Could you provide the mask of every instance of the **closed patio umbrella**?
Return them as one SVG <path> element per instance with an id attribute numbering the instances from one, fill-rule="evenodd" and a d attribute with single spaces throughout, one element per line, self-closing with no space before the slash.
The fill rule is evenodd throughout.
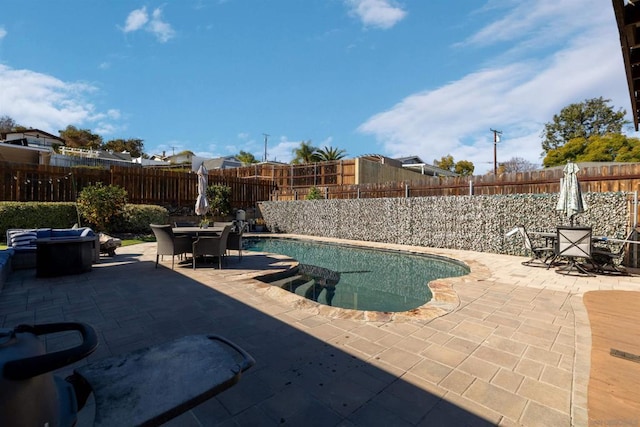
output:
<path id="1" fill-rule="evenodd" d="M 579 168 L 575 163 L 569 162 L 564 168 L 564 175 L 561 181 L 561 185 L 559 199 L 557 203 L 556 210 L 562 213 L 565 217 L 569 218 L 570 225 L 573 226 L 574 222 L 574 215 L 587 211 L 587 205 L 583 197 L 577 175 Z"/>
<path id="2" fill-rule="evenodd" d="M 201 164 L 197 172 L 198 178 L 198 194 L 195 206 L 195 213 L 198 215 L 206 215 L 209 209 L 209 204 L 206 197 L 206 190 L 208 183 L 208 172 L 204 166 Z"/>

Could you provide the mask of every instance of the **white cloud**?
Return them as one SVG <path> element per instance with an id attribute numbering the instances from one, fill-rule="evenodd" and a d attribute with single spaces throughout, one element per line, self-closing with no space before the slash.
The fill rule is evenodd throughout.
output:
<path id="1" fill-rule="evenodd" d="M 8 33 L 7 32 L 5 28 L 4 27 L 0 27 L 0 40 L 4 39 Z"/>
<path id="2" fill-rule="evenodd" d="M 294 159 L 293 150 L 299 147 L 301 140 L 293 141 L 289 140 L 287 136 L 281 136 L 278 142 L 273 146 L 269 142 L 267 152 L 268 160 L 273 161 L 277 161 L 287 163 Z M 260 160 L 262 160 L 263 154 L 262 152 L 261 155 L 255 157 Z"/>
<path id="3" fill-rule="evenodd" d="M 129 13 L 122 31 L 126 33 L 141 30 L 145 30 L 151 33 L 163 44 L 175 36 L 175 31 L 168 22 L 163 21 L 162 16 L 162 10 L 159 8 L 154 9 L 150 18 L 145 6 Z"/>
<path id="4" fill-rule="evenodd" d="M 93 104 L 86 99 L 98 89 L 88 84 L 79 82 L 65 82 L 48 75 L 28 70 L 19 70 L 0 64 L 0 103 L 3 107 L 3 113 L 15 120 L 18 124 L 28 127 L 38 128 L 54 134 L 68 125 L 80 126 L 89 124 L 98 126 L 101 130 L 115 129 L 115 122 L 119 117 L 119 112 L 115 110 L 109 110 L 103 113 L 97 110 Z M 98 134 L 102 133 L 94 130 Z"/>
<path id="5" fill-rule="evenodd" d="M 346 5 L 350 8 L 349 13 L 361 20 L 365 26 L 370 27 L 385 29 L 391 28 L 404 18 L 408 13 L 391 0 L 345 0 Z"/>
<path id="6" fill-rule="evenodd" d="M 332 147 L 333 139 L 334 138 L 330 136 L 326 138 L 323 141 L 318 144 L 317 148 L 321 148 L 322 149 L 325 147 Z"/>
<path id="7" fill-rule="evenodd" d="M 125 33 L 129 32 L 136 31 L 144 27 L 144 25 L 148 22 L 149 18 L 145 7 L 140 8 L 142 9 L 137 9 L 131 12 L 130 13 L 127 18 L 123 30 Z"/>
<path id="8" fill-rule="evenodd" d="M 359 126 L 358 131 L 373 135 L 384 148 L 384 154 L 394 156 L 419 155 L 427 163 L 451 153 L 456 160 L 470 160 L 475 164 L 477 173 L 483 173 L 493 168 L 493 137 L 490 128 L 504 131 L 503 141 L 498 144 L 498 162 L 518 156 L 540 165 L 541 142 L 540 135 L 545 123 L 568 104 L 599 96 L 612 100 L 612 105 L 629 110 L 624 72 L 615 23 L 595 18 L 591 24 L 571 37 L 566 37 L 561 48 L 534 59 L 488 66 L 439 88 L 410 95 L 388 110 L 375 115 Z M 531 8 L 530 12 L 551 20 L 548 10 L 552 3 L 544 0 L 537 2 L 546 12 Z"/>
<path id="9" fill-rule="evenodd" d="M 520 41 L 533 48 L 543 46 L 565 40 L 567 35 L 574 34 L 590 29 L 595 25 L 601 25 L 614 15 L 610 3 L 606 4 L 602 3 L 585 8 L 584 0 L 536 0 L 527 2 L 512 2 L 513 7 L 502 16 L 499 15 L 499 11 L 492 8 L 486 9 L 487 14 L 499 17 L 485 26 L 466 40 L 465 44 L 476 45 L 489 45 L 503 42 L 512 43 Z"/>
<path id="10" fill-rule="evenodd" d="M 159 41 L 163 43 L 166 42 L 175 36 L 175 32 L 171 26 L 171 25 L 167 23 L 162 20 L 162 9 L 155 9 L 152 14 L 152 18 L 148 26 L 147 30 L 154 34 Z"/>

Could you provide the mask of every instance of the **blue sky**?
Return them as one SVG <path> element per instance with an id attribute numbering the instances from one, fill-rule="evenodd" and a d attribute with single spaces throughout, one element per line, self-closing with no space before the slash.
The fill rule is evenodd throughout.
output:
<path id="1" fill-rule="evenodd" d="M 493 128 L 504 132 L 498 147 L 498 162 L 520 157 L 541 164 L 541 130 L 567 104 L 602 96 L 629 113 L 631 109 L 612 4 L 609 0 L 472 0 L 457 2 L 441 0 L 182 0 L 178 1 L 4 0 L 0 17 L 0 116 L 8 115 L 20 124 L 57 134 L 69 124 L 101 135 L 104 140 L 141 138 L 148 154 L 189 150 L 203 157 L 216 157 L 249 151 L 262 161 L 264 154 L 264 134 L 268 134 L 267 159 L 288 162 L 301 141 L 344 149 L 350 159 L 365 154 L 381 154 L 393 157 L 419 155 L 427 164 L 450 153 L 457 160 L 471 160 L 480 174 L 493 169 Z"/>

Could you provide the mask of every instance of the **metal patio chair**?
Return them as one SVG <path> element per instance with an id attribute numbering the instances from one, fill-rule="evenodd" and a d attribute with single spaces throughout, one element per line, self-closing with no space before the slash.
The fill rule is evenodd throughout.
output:
<path id="1" fill-rule="evenodd" d="M 617 251 L 613 251 L 607 246 L 594 246 L 592 249 L 592 258 L 598 272 L 606 274 L 619 274 L 626 275 L 629 273 L 623 268 L 621 268 L 621 264 L 624 259 L 629 243 L 624 242 L 620 244 L 620 246 Z M 624 240 L 631 240 L 636 230 L 632 230 Z"/>
<path id="2" fill-rule="evenodd" d="M 526 230 L 525 225 L 518 225 L 516 228 L 523 239 L 525 250 L 532 254 L 531 259 L 522 262 L 522 265 L 538 267 L 536 266 L 544 267 L 548 267 L 555 256 L 555 248 L 552 246 L 535 246 Z"/>
<path id="3" fill-rule="evenodd" d="M 568 263 L 555 271 L 560 274 L 570 275 L 574 271 L 579 275 L 593 276 L 593 274 L 581 265 L 577 260 L 584 259 L 596 268 L 592 258 L 592 227 L 558 227 L 557 232 L 556 253 L 552 262 L 559 258 L 563 258 L 567 259 Z"/>

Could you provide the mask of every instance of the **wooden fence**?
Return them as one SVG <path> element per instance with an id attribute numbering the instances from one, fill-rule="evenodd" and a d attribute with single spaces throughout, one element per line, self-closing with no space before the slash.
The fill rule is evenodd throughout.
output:
<path id="1" fill-rule="evenodd" d="M 75 201 L 79 193 L 85 186 L 99 182 L 123 187 L 127 191 L 129 203 L 182 207 L 194 206 L 197 195 L 197 174 L 190 172 L 161 169 L 133 168 L 112 166 L 108 169 L 80 167 L 61 167 L 42 165 L 19 164 L 2 162 L 0 166 L 0 201 L 28 201 L 51 202 Z M 243 209 L 254 207 L 260 201 L 269 200 L 274 184 L 267 180 L 254 178 L 250 179 L 209 175 L 209 185 L 219 184 L 232 187 L 232 207 Z"/>
<path id="2" fill-rule="evenodd" d="M 467 195 L 525 194 L 558 193 L 563 172 L 562 167 L 538 171 L 504 174 L 498 176 L 488 175 L 465 177 L 442 177 L 420 176 L 416 179 L 396 182 L 352 185 L 316 185 L 327 199 L 379 198 L 384 197 L 454 196 Z M 589 167 L 582 168 L 578 174 L 583 192 L 640 192 L 640 163 L 630 163 L 630 164 Z M 282 201 L 304 199 L 312 186 L 284 187 L 279 186 L 272 194 L 272 200 Z"/>
<path id="3" fill-rule="evenodd" d="M 214 170 L 209 172 L 209 184 L 222 184 L 232 187 L 232 207 L 244 209 L 255 207 L 259 201 L 304 199 L 314 185 L 329 199 L 466 195 L 523 194 L 558 193 L 563 168 L 556 168 L 530 172 L 466 177 L 435 177 L 416 174 L 416 179 L 382 183 L 354 184 L 359 181 L 357 162 L 353 160 L 338 161 L 303 165 L 278 165 L 260 164 L 234 169 Z M 0 201 L 74 201 L 80 190 L 89 184 L 99 182 L 121 186 L 127 190 L 130 202 L 179 207 L 193 207 L 197 193 L 197 175 L 189 171 L 147 168 L 135 168 L 112 166 L 108 169 L 81 167 L 62 167 L 8 163 L 0 163 Z M 640 192 L 640 162 L 627 164 L 607 165 L 582 168 L 578 174 L 583 192 Z"/>
<path id="4" fill-rule="evenodd" d="M 276 188 L 290 188 L 318 186 L 328 186 L 356 184 L 356 159 L 345 160 L 296 165 L 257 164 L 238 168 L 214 170 L 209 173 L 218 176 L 244 178 L 257 178 L 270 180 Z"/>

